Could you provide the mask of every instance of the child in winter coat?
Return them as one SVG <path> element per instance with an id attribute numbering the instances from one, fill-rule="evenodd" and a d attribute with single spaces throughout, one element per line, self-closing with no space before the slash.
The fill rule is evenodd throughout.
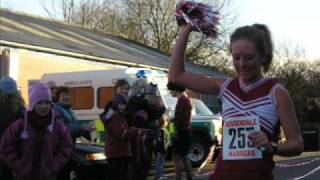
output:
<path id="1" fill-rule="evenodd" d="M 127 97 L 128 97 L 128 95 L 130 88 L 129 82 L 125 79 L 118 79 L 115 84 L 114 89 L 114 96 L 121 94 Z M 104 120 L 110 119 L 110 118 L 113 114 L 114 113 L 112 108 L 110 108 L 113 102 L 113 99 L 110 100 L 110 101 L 106 103 L 104 110 L 100 115 L 100 120 L 102 121 L 106 121 Z M 129 124 L 128 124 L 129 126 L 131 125 Z"/>
<path id="2" fill-rule="evenodd" d="M 162 118 L 159 119 L 159 126 L 160 126 L 159 130 L 157 134 L 157 138 L 154 141 L 155 148 L 156 162 L 156 174 L 155 179 L 158 180 L 162 179 L 166 179 L 164 175 L 163 174 L 163 165 L 164 167 L 166 153 L 168 149 L 168 147 L 170 143 L 170 136 L 169 132 L 166 127 L 167 127 L 168 121 L 168 117 L 167 115 L 163 115 Z"/>
<path id="3" fill-rule="evenodd" d="M 127 97 L 121 94 L 119 94 L 114 97 L 113 102 L 110 108 L 114 111 L 110 119 L 104 118 L 103 120 L 106 131 L 105 130 L 106 136 L 106 145 L 105 152 L 108 158 L 108 163 L 111 173 L 110 179 L 117 180 L 121 180 L 128 179 L 127 175 L 128 171 L 128 162 L 133 153 L 131 151 L 130 140 L 134 140 L 137 136 L 146 134 L 146 130 L 140 129 L 133 129 L 129 128 L 127 123 L 126 116 L 128 102 L 127 101 Z"/>
<path id="4" fill-rule="evenodd" d="M 13 170 L 16 175 L 17 180 L 55 180 L 57 173 L 63 166 L 70 156 L 73 147 L 71 138 L 67 128 L 57 118 L 54 112 L 50 93 L 48 87 L 40 82 L 32 86 L 29 91 L 29 107 L 25 112 L 24 117 L 16 121 L 7 128 L 1 140 L 0 149 L 0 159 L 4 162 Z"/>

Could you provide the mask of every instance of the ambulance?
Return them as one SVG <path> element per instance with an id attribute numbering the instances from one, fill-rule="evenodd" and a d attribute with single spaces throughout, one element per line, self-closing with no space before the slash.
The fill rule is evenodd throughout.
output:
<path id="1" fill-rule="evenodd" d="M 137 78 L 141 77 L 146 78 L 147 81 L 157 85 L 159 93 L 163 102 L 166 107 L 169 118 L 173 116 L 177 99 L 171 96 L 166 86 L 168 81 L 168 76 L 165 71 L 157 70 L 153 70 L 145 68 L 121 68 L 117 69 L 103 70 L 56 73 L 44 74 L 41 79 L 42 82 L 47 83 L 50 81 L 54 81 L 59 86 L 66 86 L 70 88 L 72 100 L 72 107 L 78 120 L 95 121 L 98 126 L 98 131 L 103 131 L 99 119 L 99 114 L 103 112 L 104 107 L 107 102 L 110 101 L 114 94 L 114 88 L 115 82 L 119 79 L 127 79 L 130 84 Z M 209 153 L 211 145 L 218 145 L 221 140 L 221 116 L 218 114 L 213 114 L 205 104 L 200 99 L 190 98 L 193 106 L 192 115 L 193 143 L 191 147 L 190 147 L 188 156 L 193 166 L 194 167 L 198 167 L 206 158 Z M 172 127 L 170 131 L 172 132 Z"/>

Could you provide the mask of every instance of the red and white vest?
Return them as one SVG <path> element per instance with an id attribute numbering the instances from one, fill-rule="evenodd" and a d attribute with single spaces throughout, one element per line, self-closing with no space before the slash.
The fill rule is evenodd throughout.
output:
<path id="1" fill-rule="evenodd" d="M 260 129 L 267 134 L 270 141 L 277 141 L 280 127 L 280 124 L 277 110 L 277 106 L 274 95 L 275 89 L 281 85 L 272 79 L 262 79 L 249 86 L 244 85 L 240 79 L 236 78 L 226 80 L 221 88 L 219 96 L 222 103 L 222 119 L 249 116 L 258 116 L 260 123 Z M 274 166 L 274 163 L 272 159 L 272 155 L 263 155 L 262 159 L 246 160 L 223 160 L 222 154 L 221 152 L 217 161 L 215 171 L 220 174 L 220 173 L 225 174 L 227 170 L 228 173 L 237 172 L 237 173 L 241 172 L 265 174 L 272 175 L 272 170 Z"/>

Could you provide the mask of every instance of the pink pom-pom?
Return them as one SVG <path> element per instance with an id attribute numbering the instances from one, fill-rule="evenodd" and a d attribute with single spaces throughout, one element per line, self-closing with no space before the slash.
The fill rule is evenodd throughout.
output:
<path id="1" fill-rule="evenodd" d="M 218 35 L 217 28 L 218 23 L 219 19 L 219 15 L 218 11 L 212 10 L 214 9 L 210 6 L 202 3 L 199 3 L 191 1 L 180 1 L 176 6 L 175 16 L 178 24 L 179 26 L 188 23 L 192 25 L 193 26 L 193 30 L 196 31 L 200 32 L 209 37 L 215 38 Z"/>

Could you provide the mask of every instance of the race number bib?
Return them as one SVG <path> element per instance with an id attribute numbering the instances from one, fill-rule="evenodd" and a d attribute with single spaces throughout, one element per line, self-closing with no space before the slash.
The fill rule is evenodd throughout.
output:
<path id="1" fill-rule="evenodd" d="M 260 131 L 260 125 L 258 116 L 247 116 L 243 117 L 236 117 L 228 118 L 224 119 L 223 132 L 223 160 L 239 160 L 258 159 L 262 159 L 262 152 L 253 146 L 252 142 L 248 139 L 248 135 L 254 131 Z"/>

